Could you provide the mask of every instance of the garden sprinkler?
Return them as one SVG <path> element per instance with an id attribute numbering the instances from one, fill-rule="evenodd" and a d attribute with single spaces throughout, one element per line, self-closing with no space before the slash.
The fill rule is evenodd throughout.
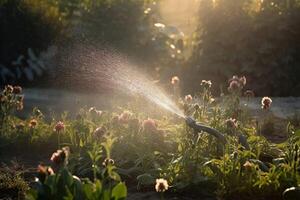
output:
<path id="1" fill-rule="evenodd" d="M 198 133 L 202 131 L 203 131 L 209 134 L 214 136 L 215 137 L 224 144 L 226 144 L 226 139 L 224 135 L 215 129 L 212 128 L 204 125 L 197 122 L 191 117 L 186 117 L 185 119 L 188 126 L 192 128 Z"/>

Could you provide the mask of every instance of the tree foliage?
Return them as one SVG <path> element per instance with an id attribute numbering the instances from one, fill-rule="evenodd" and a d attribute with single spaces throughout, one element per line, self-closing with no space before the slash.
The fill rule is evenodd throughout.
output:
<path id="1" fill-rule="evenodd" d="M 199 25 L 191 62 L 191 70 L 196 70 L 198 76 L 193 78 L 195 80 L 209 77 L 219 83 L 234 74 L 242 74 L 248 77 L 250 87 L 255 89 L 257 94 L 280 95 L 299 95 L 299 91 L 300 85 L 296 74 L 299 74 L 300 53 L 300 6 L 299 1 L 291 0 L 280 1 L 278 0 L 266 0 L 262 1 L 254 0 L 217 0 L 215 1 L 202 1 L 199 12 Z"/>

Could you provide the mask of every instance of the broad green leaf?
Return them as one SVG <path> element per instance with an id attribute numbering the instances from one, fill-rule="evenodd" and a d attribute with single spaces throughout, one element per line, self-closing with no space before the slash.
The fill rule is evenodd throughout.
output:
<path id="1" fill-rule="evenodd" d="M 119 183 L 113 188 L 112 193 L 112 198 L 113 196 L 114 200 L 118 200 L 125 199 L 127 195 L 127 189 L 125 184 L 123 183 Z"/>
<path id="2" fill-rule="evenodd" d="M 86 199 L 91 200 L 93 199 L 93 184 L 91 183 L 86 183 L 82 185 L 83 191 L 86 198 Z"/>

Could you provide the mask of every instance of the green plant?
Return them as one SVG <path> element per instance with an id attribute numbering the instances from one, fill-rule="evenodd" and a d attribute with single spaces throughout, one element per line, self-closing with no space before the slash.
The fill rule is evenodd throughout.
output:
<path id="1" fill-rule="evenodd" d="M 20 93 L 22 93 L 22 88 L 18 86 L 12 87 L 14 86 L 9 85 L 8 84 L 0 94 L 0 135 L 3 135 L 8 129 L 9 124 L 9 120 L 14 111 L 23 109 L 23 100 L 24 96 Z"/>
<path id="2" fill-rule="evenodd" d="M 26 199 L 30 200 L 49 199 L 61 200 L 66 199 L 73 199 L 100 200 L 124 200 L 127 195 L 127 189 L 124 183 L 121 182 L 109 188 L 105 187 L 99 179 L 95 179 L 93 182 L 88 179 L 79 179 L 78 177 L 74 176 L 65 168 L 63 168 L 56 174 L 48 175 L 44 181 L 36 183 L 36 189 L 32 189 L 27 193 Z"/>
<path id="3" fill-rule="evenodd" d="M 6 168 L 1 168 L 0 171 L 0 198 L 3 199 L 19 199 L 21 200 L 25 198 L 25 194 L 28 190 L 29 188 L 28 184 L 21 176 L 19 172 L 5 169 Z"/>
<path id="4" fill-rule="evenodd" d="M 108 200 L 121 200 L 126 198 L 127 194 L 127 189 L 124 183 L 121 182 L 121 178 L 115 171 L 114 161 L 110 159 L 105 159 L 103 163 L 103 169 L 99 165 L 99 161 L 102 153 L 101 149 L 94 145 L 92 150 L 86 152 L 91 160 L 91 168 L 93 171 L 93 182 L 88 178 L 83 178 L 81 179 L 76 176 L 72 175 L 68 168 L 72 165 L 70 158 L 70 151 L 69 147 L 63 147 L 52 154 L 51 159 L 53 168 L 41 165 L 38 168 L 38 180 L 35 185 L 27 195 L 27 199 L 80 199 L 95 200 L 99 199 Z M 108 138 L 108 142 L 103 144 L 106 150 L 108 158 L 112 143 Z"/>

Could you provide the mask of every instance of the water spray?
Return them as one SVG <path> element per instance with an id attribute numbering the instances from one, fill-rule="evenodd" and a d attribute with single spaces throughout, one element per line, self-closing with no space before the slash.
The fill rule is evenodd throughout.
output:
<path id="1" fill-rule="evenodd" d="M 79 57 L 81 56 L 76 57 L 76 61 L 79 58 L 84 65 L 81 66 L 95 65 L 92 71 L 88 71 L 88 74 L 96 75 L 99 84 L 103 86 L 104 85 L 110 88 L 116 89 L 129 94 L 130 95 L 134 94 L 142 96 L 149 101 L 157 105 L 166 110 L 175 114 L 179 117 L 185 120 L 188 126 L 195 130 L 195 132 L 199 133 L 203 131 L 215 137 L 224 144 L 226 144 L 226 139 L 224 135 L 215 129 L 195 121 L 192 117 L 187 117 L 183 112 L 169 96 L 158 86 L 146 76 L 146 73 L 142 73 L 135 65 L 131 64 L 128 60 L 123 58 L 122 56 L 112 52 L 104 51 L 99 52 L 97 49 L 93 49 L 87 56 Z M 84 69 L 90 69 L 92 68 L 84 67 Z"/>

